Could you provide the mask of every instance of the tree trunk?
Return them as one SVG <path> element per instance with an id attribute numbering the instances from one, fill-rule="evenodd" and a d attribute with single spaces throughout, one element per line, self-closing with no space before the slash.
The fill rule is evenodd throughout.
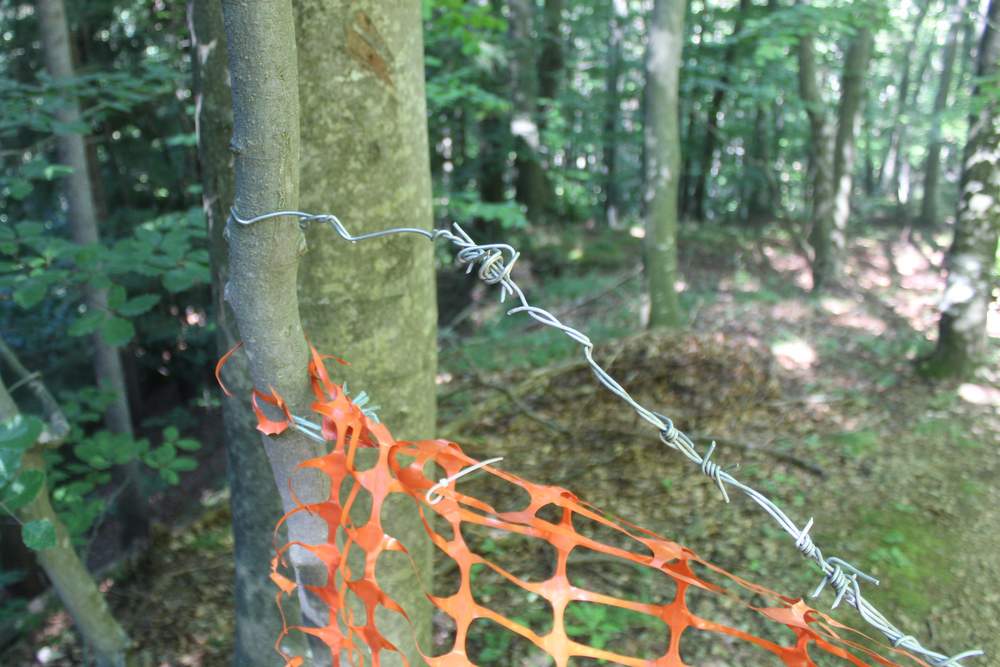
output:
<path id="1" fill-rule="evenodd" d="M 541 37 L 542 46 L 538 61 L 539 96 L 543 104 L 542 111 L 551 107 L 557 96 L 560 81 L 564 65 L 561 29 L 564 0 L 545 0 L 543 8 L 543 31 Z M 544 114 L 541 123 L 544 127 Z"/>
<path id="2" fill-rule="evenodd" d="M 973 109 L 980 109 L 970 119 L 969 133 L 963 157 L 963 168 L 953 241 L 947 256 L 948 278 L 941 309 L 938 343 L 932 355 L 924 363 L 922 369 L 927 375 L 936 377 L 969 375 L 984 358 L 987 347 L 986 321 L 993 283 L 992 275 L 1000 236 L 1000 102 L 990 89 L 988 82 L 997 75 L 1000 58 L 1000 38 L 997 27 L 1000 23 L 1000 2 L 991 0 L 977 56 L 976 80 L 981 82 L 973 93 Z"/>
<path id="3" fill-rule="evenodd" d="M 885 190 L 892 190 L 892 195 L 898 198 L 898 191 L 894 186 L 897 182 L 898 154 L 901 149 L 901 144 L 905 125 L 904 121 L 909 101 L 909 90 L 911 82 L 911 60 L 919 35 L 920 30 L 931 3 L 930 0 L 923 0 L 919 6 L 917 15 L 914 21 L 911 37 L 904 45 L 900 65 L 900 82 L 898 86 L 895 116 L 889 134 L 887 151 L 884 159 L 879 177 L 880 189 Z"/>
<path id="4" fill-rule="evenodd" d="M 132 643 L 125 631 L 112 616 L 104 596 L 74 548 L 67 530 L 51 506 L 48 485 L 44 482 L 34 499 L 16 512 L 17 522 L 25 522 L 47 520 L 54 526 L 56 534 L 56 546 L 34 552 L 36 560 L 45 572 L 87 646 L 93 653 L 97 667 L 124 667 L 134 664 L 129 654 Z M 21 471 L 46 471 L 41 444 L 37 444 L 24 453 L 21 464 Z M 0 377 L 0 421 L 10 420 L 20 412 Z"/>
<path id="5" fill-rule="evenodd" d="M 833 151 L 835 145 L 832 124 L 825 110 L 818 83 L 814 42 L 811 34 L 800 37 L 798 52 L 800 93 L 806 109 L 810 124 L 809 195 L 812 226 L 809 239 L 813 252 L 812 262 L 813 290 L 823 289 L 825 283 L 836 275 L 838 268 L 836 264 L 839 255 L 835 235 L 835 214 L 834 197 L 835 191 Z"/>
<path id="6" fill-rule="evenodd" d="M 302 207 L 311 211 L 333 211 L 354 234 L 401 226 L 429 229 L 433 223 L 425 102 L 421 10 L 419 2 L 387 3 L 376 0 L 302 0 L 296 4 L 299 50 L 299 97 L 302 110 Z M 352 366 L 340 369 L 352 388 L 366 391 L 380 407 L 379 415 L 397 437 L 408 439 L 434 437 L 436 417 L 437 310 L 432 246 L 425 241 L 403 236 L 348 245 L 327 227 L 308 229 L 309 251 L 304 257 L 301 279 L 302 317 L 311 340 L 318 348 L 345 357 Z M 380 571 L 381 586 L 406 608 L 422 642 L 430 636 L 431 610 L 408 562 Z M 386 530 L 401 539 L 430 581 L 430 543 L 415 512 L 390 518 Z M 383 629 L 418 664 L 410 630 L 397 615 Z"/>
<path id="7" fill-rule="evenodd" d="M 80 245 L 93 245 L 100 242 L 97 220 L 84 137 L 74 133 L 58 134 L 59 161 L 73 170 L 66 178 L 69 223 L 74 242 Z M 91 336 L 96 383 L 115 397 L 105 412 L 105 424 L 111 432 L 131 437 L 133 433 L 125 379 L 118 349 L 106 343 L 98 331 Z M 37 0 L 39 27 L 48 71 L 55 82 L 71 80 L 74 74 L 65 9 L 62 0 Z M 117 513 L 123 527 L 123 548 L 148 534 L 147 502 L 137 488 L 138 467 L 132 464 L 116 472 L 116 483 L 126 486 L 119 496 Z M 88 284 L 84 286 L 84 300 L 89 311 L 107 312 L 107 290 Z M 67 126 L 79 123 L 80 113 L 75 102 L 67 102 L 55 111 L 57 119 Z"/>
<path id="8" fill-rule="evenodd" d="M 940 158 L 942 147 L 942 116 L 947 106 L 956 56 L 958 39 L 963 23 L 966 19 L 964 14 L 965 0 L 958 0 L 953 9 L 953 16 L 943 53 L 941 74 L 932 112 L 932 123 L 927 156 L 924 165 L 924 179 L 923 196 L 919 220 L 919 224 L 930 230 L 938 221 L 938 193 L 940 177 Z"/>
<path id="9" fill-rule="evenodd" d="M 535 41 L 533 33 L 534 8 L 530 0 L 509 0 L 509 31 L 513 55 L 511 59 L 511 73 L 513 112 L 511 120 L 511 133 L 514 139 L 515 161 L 515 191 L 517 201 L 524 206 L 528 220 L 533 223 L 541 223 L 554 208 L 554 191 L 541 162 L 541 129 L 538 119 L 538 104 L 539 84 L 535 59 Z"/>
<path id="10" fill-rule="evenodd" d="M 678 278 L 677 254 L 678 184 L 681 160 L 678 121 L 678 79 L 684 35 L 683 26 L 685 7 L 683 0 L 655 0 L 650 20 L 646 62 L 645 163 L 646 236 L 645 243 L 645 264 L 650 300 L 649 327 L 676 326 L 681 325 L 682 315 L 675 284 Z"/>
<path id="11" fill-rule="evenodd" d="M 834 180 L 835 194 L 833 225 L 833 246 L 838 256 L 832 262 L 833 273 L 826 276 L 826 280 L 839 277 L 839 266 L 846 251 L 847 227 L 850 214 L 850 204 L 859 125 L 861 119 L 860 110 L 865 97 L 864 82 L 873 43 L 873 33 L 868 28 L 860 28 L 852 39 L 846 53 L 841 85 L 837 129 L 834 150 Z"/>
<path id="12" fill-rule="evenodd" d="M 751 5 L 750 0 L 740 0 L 729 41 L 723 52 L 721 76 L 713 93 L 707 115 L 705 137 L 702 147 L 700 166 L 694 188 L 692 205 L 694 218 L 698 220 L 704 220 L 706 216 L 705 201 L 706 203 L 708 177 L 711 172 L 722 119 L 721 112 L 723 103 L 730 84 L 734 61 L 737 54 L 738 40 L 746 13 Z"/>
<path id="13" fill-rule="evenodd" d="M 234 582 L 235 634 L 233 664 L 239 667 L 264 667 L 274 664 L 273 644 L 282 627 L 269 578 L 273 531 L 281 515 L 280 499 L 274 488 L 272 473 L 254 426 L 254 418 L 247 401 L 251 388 L 246 356 L 238 353 L 227 364 L 226 384 L 235 396 L 222 402 L 223 422 L 234 546 L 235 576 Z M 224 288 L 229 278 L 228 250 L 224 235 L 226 221 L 234 196 L 233 154 L 228 150 L 233 124 L 225 35 L 221 3 L 217 0 L 195 0 L 189 5 L 198 150 L 203 188 L 203 206 L 208 227 L 212 260 L 212 294 L 217 326 L 216 339 L 218 354 L 223 354 L 239 342 L 235 318 L 224 296 Z"/>
<path id="14" fill-rule="evenodd" d="M 905 207 L 910 200 L 911 182 L 911 166 L 906 153 L 908 124 L 904 122 L 899 129 L 896 144 L 896 150 L 892 160 L 892 177 L 890 181 L 890 190 L 905 215 Z M 924 83 L 926 73 L 929 68 L 935 45 L 933 41 L 924 50 L 914 80 L 914 87 L 908 109 L 916 109 Z"/>
<path id="15" fill-rule="evenodd" d="M 299 118 L 297 62 L 294 19 L 290 0 L 222 0 L 233 102 L 234 129 L 231 147 L 235 155 L 235 185 L 234 208 L 244 218 L 297 207 L 298 201 L 299 161 Z M 282 396 L 293 414 L 309 415 L 312 398 L 308 378 L 308 349 L 301 326 L 296 288 L 299 256 L 304 251 L 305 240 L 295 220 L 283 217 L 246 226 L 230 221 L 228 225 L 230 275 L 224 294 L 233 309 L 248 358 L 253 385 L 264 392 L 272 388 Z M 328 498 L 328 483 L 322 476 L 295 474 L 298 463 L 323 453 L 323 448 L 291 429 L 278 436 L 261 436 L 285 510 L 296 507 L 288 483 L 294 477 L 296 495 L 305 503 Z M 288 521 L 288 539 L 308 544 L 324 543 L 326 527 L 300 512 Z M 289 557 L 299 584 L 321 584 L 326 581 L 325 568 L 303 550 L 292 549 Z M 300 585 L 299 598 L 307 624 L 326 625 L 326 613 L 312 606 L 312 600 Z"/>
<path id="16" fill-rule="evenodd" d="M 618 140 L 621 101 L 619 94 L 622 69 L 622 48 L 627 10 L 627 6 L 624 0 L 615 0 L 611 3 L 612 15 L 610 23 L 610 41 L 608 47 L 608 58 L 606 82 L 606 106 L 602 148 L 605 171 L 604 178 L 604 215 L 606 224 L 612 228 L 618 228 L 621 203 L 621 197 L 617 182 Z"/>

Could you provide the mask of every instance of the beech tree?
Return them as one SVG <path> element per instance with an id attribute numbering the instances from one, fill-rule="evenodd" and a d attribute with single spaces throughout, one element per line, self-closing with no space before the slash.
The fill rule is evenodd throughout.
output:
<path id="1" fill-rule="evenodd" d="M 295 3 L 301 123 L 301 207 L 309 211 L 334 212 L 353 235 L 401 226 L 430 229 L 433 223 L 420 2 L 301 0 Z M 401 439 L 433 438 L 436 420 L 437 313 L 432 246 L 422 239 L 404 235 L 349 245 L 328 227 L 312 227 L 306 231 L 307 250 L 302 257 L 299 284 L 300 311 L 306 333 L 318 349 L 344 357 L 352 365 L 339 368 L 352 391 L 365 391 L 379 407 L 378 416 Z M 430 608 L 407 560 L 402 558 L 380 572 L 380 582 L 407 610 L 420 635 L 430 636 Z M 388 520 L 387 529 L 405 544 L 430 578 L 430 543 L 414 510 Z M 410 661 L 418 662 L 408 625 L 397 616 L 383 627 L 398 646 L 407 646 Z"/>
<path id="2" fill-rule="evenodd" d="M 645 159 L 644 197 L 646 204 L 645 269 L 647 277 L 650 302 L 649 326 L 678 326 L 683 318 L 675 286 L 678 276 L 677 253 L 678 189 L 681 162 L 678 120 L 678 78 L 684 33 L 683 26 L 685 7 L 683 0 L 655 0 L 649 22 L 646 62 Z"/>
<path id="3" fill-rule="evenodd" d="M 252 389 L 246 355 L 236 353 L 226 366 L 226 383 L 235 396 L 222 403 L 224 437 L 234 545 L 235 576 L 234 583 L 235 632 L 233 664 L 243 667 L 264 667 L 274 664 L 273 642 L 282 628 L 269 578 L 273 531 L 281 515 L 281 501 L 275 490 L 271 470 L 255 429 L 253 416 L 246 399 Z M 217 354 L 223 355 L 240 341 L 233 312 L 225 298 L 225 286 L 229 278 L 228 246 L 224 232 L 235 189 L 233 166 L 234 158 L 229 146 L 233 130 L 233 116 L 222 8 L 220 0 L 193 0 L 189 9 L 198 146 L 204 212 L 208 228 L 212 268 L 212 295 L 216 316 Z"/>
<path id="4" fill-rule="evenodd" d="M 968 137 L 963 155 L 962 173 L 953 240 L 946 259 L 948 275 L 942 302 L 937 346 L 931 356 L 923 362 L 922 369 L 928 376 L 966 376 L 981 362 L 987 346 L 986 322 L 989 305 L 995 285 L 993 274 L 1000 237 L 1000 103 L 996 95 L 995 83 L 1000 59 L 1000 38 L 997 27 L 1000 20 L 1000 2 L 991 0 L 979 45 L 975 74 L 976 85 L 973 96 L 973 114 L 970 118 Z"/>

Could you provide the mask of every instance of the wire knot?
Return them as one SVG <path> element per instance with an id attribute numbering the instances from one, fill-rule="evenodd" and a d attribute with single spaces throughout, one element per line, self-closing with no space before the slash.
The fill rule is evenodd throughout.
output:
<path id="1" fill-rule="evenodd" d="M 483 468 L 486 466 L 503 460 L 503 457 L 496 457 L 488 460 L 481 461 L 467 467 L 448 477 L 442 478 L 429 489 L 425 495 L 426 501 L 431 505 L 436 505 L 445 498 L 437 492 L 449 486 L 452 483 L 465 476 Z"/>
<path id="2" fill-rule="evenodd" d="M 660 432 L 660 437 L 663 442 L 669 446 L 676 447 L 676 442 L 680 434 L 679 430 L 675 427 L 673 421 L 668 417 L 659 413 L 654 413 L 657 417 L 661 419 L 664 425 Z"/>
<path id="3" fill-rule="evenodd" d="M 700 465 L 701 472 L 705 475 L 714 480 L 722 495 L 725 502 L 729 503 L 730 499 L 722 477 L 723 470 L 721 466 L 710 459 L 716 448 L 716 444 L 713 440 L 706 453 L 702 458 Z"/>
<path id="4" fill-rule="evenodd" d="M 860 578 L 879 586 L 878 580 L 839 558 L 831 557 L 823 561 L 825 576 L 810 597 L 816 598 L 828 584 L 835 590 L 836 596 L 831 608 L 836 609 L 849 592 L 853 593 L 855 600 L 861 599 L 860 585 L 858 579 Z"/>

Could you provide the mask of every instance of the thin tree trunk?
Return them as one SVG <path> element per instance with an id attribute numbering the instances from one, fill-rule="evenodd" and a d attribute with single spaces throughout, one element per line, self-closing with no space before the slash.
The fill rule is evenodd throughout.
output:
<path id="1" fill-rule="evenodd" d="M 750 0 L 740 0 L 729 43 L 723 51 L 721 76 L 712 96 L 707 115 L 705 137 L 702 148 L 699 171 L 694 185 L 693 202 L 693 215 L 696 220 L 704 220 L 706 215 L 706 204 L 708 176 L 711 172 L 722 119 L 721 114 L 722 106 L 731 81 L 732 67 L 738 51 L 738 40 L 746 13 L 751 5 Z"/>
<path id="2" fill-rule="evenodd" d="M 234 129 L 231 147 L 235 156 L 235 210 L 244 218 L 297 207 L 299 175 L 299 118 L 297 58 L 292 0 L 222 0 L 232 90 Z M 294 414 L 309 414 L 312 398 L 308 380 L 308 351 L 299 316 L 297 292 L 297 271 L 299 258 L 304 249 L 304 237 L 294 219 L 281 218 L 246 226 L 230 221 L 228 225 L 230 275 L 224 291 L 236 317 L 240 336 L 248 357 L 254 388 L 278 391 Z M 323 453 L 323 448 L 290 428 L 280 436 L 261 436 L 285 510 L 297 506 L 288 484 L 294 478 L 296 495 L 305 503 L 327 499 L 329 483 L 322 476 L 295 474 L 298 463 Z M 307 624 L 326 625 L 326 613 L 316 608 L 302 584 L 322 584 L 326 579 L 325 567 L 303 550 L 295 548 L 289 554 L 299 585 L 299 598 Z M 287 523 L 289 540 L 318 545 L 327 539 L 325 524 L 300 512 Z M 313 663 L 320 665 L 325 661 L 318 657 Z"/>
<path id="3" fill-rule="evenodd" d="M 942 67 L 937 91 L 932 112 L 932 123 L 927 155 L 924 165 L 924 178 L 923 197 L 919 219 L 919 223 L 924 227 L 930 229 L 938 222 L 938 193 L 940 177 L 942 141 L 942 117 L 947 105 L 950 93 L 959 36 L 963 23 L 966 19 L 964 15 L 965 0 L 958 0 L 953 10 L 953 15 L 942 57 Z"/>
<path id="4" fill-rule="evenodd" d="M 921 27 L 931 4 L 930 0 L 923 0 L 918 9 L 918 13 L 915 18 L 910 38 L 903 46 L 900 65 L 900 81 L 898 86 L 896 108 L 893 121 L 889 133 L 887 152 L 883 160 L 879 180 L 881 190 L 892 189 L 894 197 L 898 197 L 898 190 L 890 187 L 897 182 L 898 153 L 901 147 L 901 142 L 905 124 L 904 120 L 909 100 L 909 90 L 911 83 L 911 61 L 916 45 Z"/>
<path id="5" fill-rule="evenodd" d="M 860 28 L 851 41 L 846 53 L 843 74 L 841 81 L 841 93 L 834 151 L 834 180 L 835 188 L 833 246 L 837 255 L 832 263 L 833 272 L 825 277 L 836 279 L 840 272 L 839 266 L 846 251 L 847 234 L 858 133 L 861 118 L 860 111 L 865 98 L 864 82 L 873 43 L 873 33 L 868 28 Z"/>
<path id="6" fill-rule="evenodd" d="M 227 364 L 227 385 L 235 396 L 222 402 L 223 422 L 234 546 L 235 577 L 234 581 L 235 637 L 232 664 L 238 667 L 264 667 L 274 664 L 273 644 L 281 629 L 281 620 L 274 602 L 274 590 L 269 580 L 273 530 L 281 516 L 280 498 L 275 489 L 271 469 L 254 427 L 254 419 L 247 400 L 251 387 L 246 356 L 238 353 Z M 224 354 L 239 342 L 235 318 L 224 296 L 224 288 L 229 278 L 228 248 L 224 236 L 225 224 L 234 196 L 233 156 L 229 149 L 233 123 L 225 34 L 221 3 L 217 0 L 194 0 L 189 7 L 196 114 L 195 118 L 203 194 L 203 203 L 209 234 L 213 276 L 212 293 L 217 325 L 216 340 L 218 354 Z"/>
<path id="7" fill-rule="evenodd" d="M 557 96 L 564 66 L 564 60 L 561 29 L 564 0 L 544 0 L 543 11 L 543 28 L 541 38 L 542 47 L 538 59 L 539 96 L 543 105 L 542 111 L 552 106 Z M 544 127 L 544 114 L 541 123 Z"/>
<path id="8" fill-rule="evenodd" d="M 684 0 L 655 0 L 650 20 L 646 61 L 645 166 L 646 233 L 645 248 L 645 264 L 650 300 L 649 327 L 676 326 L 681 325 L 682 315 L 675 284 L 678 278 L 677 252 L 678 192 L 679 171 L 681 162 L 678 120 L 678 80 L 684 36 L 683 28 L 685 5 Z"/>
<path id="9" fill-rule="evenodd" d="M 301 79 L 298 92 L 302 113 L 302 205 L 306 210 L 333 211 L 354 234 L 401 226 L 429 229 L 432 225 L 432 196 L 429 166 L 420 3 L 387 3 L 376 0 L 300 0 L 296 5 Z M 303 257 L 300 281 L 303 322 L 314 346 L 347 358 L 352 366 L 338 369 L 353 388 L 366 391 L 380 407 L 379 415 L 397 437 L 409 439 L 434 437 L 436 417 L 437 310 L 432 246 L 419 238 L 404 236 L 353 245 L 345 243 L 329 227 L 308 229 L 309 252 Z M 401 559 L 378 573 L 382 588 L 405 607 L 425 648 L 429 648 L 431 609 L 409 563 Z M 405 544 L 421 569 L 421 580 L 430 581 L 431 544 L 414 512 L 387 517 L 386 530 Z M 395 614 L 380 628 L 419 665 L 410 627 Z"/>
<path id="10" fill-rule="evenodd" d="M 98 245 L 100 239 L 84 137 L 75 133 L 58 134 L 59 161 L 73 170 L 66 178 L 69 223 L 74 242 L 80 245 Z M 97 384 L 114 396 L 105 413 L 105 425 L 114 433 L 131 437 L 133 433 L 125 379 L 118 349 L 106 343 L 99 333 L 92 334 L 93 362 Z M 74 74 L 65 9 L 62 0 L 37 0 L 39 27 L 48 71 L 55 82 L 71 80 Z M 119 496 L 117 512 L 123 526 L 123 547 L 148 534 L 147 503 L 137 489 L 137 466 L 131 465 L 116 473 L 116 482 L 126 486 Z M 84 287 L 84 300 L 89 311 L 107 312 L 107 291 L 86 283 Z M 66 127 L 79 123 L 80 113 L 75 102 L 68 102 L 56 109 L 56 116 Z"/>
<path id="11" fill-rule="evenodd" d="M 614 0 L 611 4 L 612 16 L 610 23 L 610 41 L 608 47 L 608 60 L 606 82 L 606 106 L 603 139 L 603 160 L 605 168 L 604 193 L 604 215 L 606 224 L 612 228 L 618 228 L 621 203 L 621 196 L 617 181 L 618 147 L 618 137 L 621 102 L 619 94 L 622 69 L 622 47 L 627 9 L 626 0 Z"/>
<path id="12" fill-rule="evenodd" d="M 53 547 L 35 551 L 35 558 L 48 577 L 85 643 L 92 652 L 98 667 L 125 667 L 134 663 L 129 654 L 132 643 L 125 631 L 112 615 L 106 601 L 97 584 L 77 554 L 67 530 L 51 506 L 48 485 L 44 482 L 34 499 L 15 512 L 19 522 L 48 521 L 55 527 L 56 543 Z M 38 471 L 44 474 L 46 470 L 42 452 L 46 445 L 39 443 L 30 448 L 24 455 L 21 462 L 21 472 Z M 18 415 L 19 411 L 0 377 L 0 423 Z M 64 437 L 69 428 L 60 414 L 52 422 L 52 430 L 56 437 Z M 61 419 L 62 427 L 56 425 L 56 419 Z"/>
<path id="13" fill-rule="evenodd" d="M 833 151 L 835 145 L 832 124 L 825 110 L 819 87 L 813 35 L 806 34 L 800 38 L 798 52 L 800 94 L 805 105 L 810 124 L 809 195 L 812 226 L 809 239 L 813 252 L 812 263 L 813 289 L 821 289 L 826 281 L 836 274 L 838 251 L 834 244 L 835 216 L 834 196 L 835 190 Z"/>
<path id="14" fill-rule="evenodd" d="M 992 276 L 1000 235 L 1000 101 L 991 93 L 988 81 L 997 75 L 1000 58 L 1000 2 L 991 0 L 978 52 L 975 76 L 979 82 L 973 95 L 973 109 L 980 109 L 970 119 L 969 134 L 963 156 L 963 167 L 954 238 L 947 257 L 948 277 L 942 305 L 937 347 L 921 369 L 928 375 L 937 377 L 969 375 L 985 357 L 987 346 L 987 314 L 994 284 Z"/>
<path id="15" fill-rule="evenodd" d="M 892 177 L 890 181 L 890 189 L 897 202 L 903 207 L 909 202 L 911 189 L 911 167 L 906 153 L 908 128 L 908 124 L 904 122 L 899 128 L 896 144 L 896 149 L 892 161 Z M 933 40 L 925 49 L 920 61 L 914 81 L 914 88 L 908 108 L 916 110 L 933 54 L 935 45 Z"/>

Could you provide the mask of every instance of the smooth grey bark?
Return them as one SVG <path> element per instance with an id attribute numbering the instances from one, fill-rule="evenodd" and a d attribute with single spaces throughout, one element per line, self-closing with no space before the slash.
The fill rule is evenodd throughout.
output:
<path id="1" fill-rule="evenodd" d="M 232 92 L 234 125 L 231 146 L 234 155 L 235 177 L 234 207 L 243 218 L 279 210 L 295 209 L 298 203 L 299 139 L 298 83 L 294 20 L 291 0 L 222 0 Z M 272 389 L 279 393 L 294 414 L 309 415 L 312 398 L 308 378 L 308 349 L 300 321 L 296 288 L 299 258 L 304 250 L 304 237 L 294 219 L 280 218 L 244 226 L 231 220 L 227 225 L 230 273 L 224 296 L 232 307 L 248 359 L 253 385 L 264 392 Z M 302 502 L 314 502 L 328 498 L 328 481 L 320 475 L 295 470 L 298 463 L 323 453 L 323 448 L 290 428 L 281 435 L 261 437 L 285 510 L 295 507 L 289 482 Z M 293 547 L 289 558 L 299 584 L 320 584 L 326 581 L 324 566 L 304 550 Z M 301 512 L 288 521 L 288 539 L 309 544 L 323 543 L 327 538 L 325 526 Z M 307 624 L 326 625 L 326 616 L 300 585 L 299 598 Z"/>
<path id="2" fill-rule="evenodd" d="M 994 285 L 992 275 L 1000 234 L 1000 100 L 990 92 L 988 80 L 997 75 L 1000 58 L 1000 2 L 991 0 L 977 56 L 975 79 L 986 84 L 978 84 L 973 94 L 973 109 L 979 109 L 970 119 L 969 133 L 963 156 L 963 167 L 954 238 L 946 259 L 948 277 L 941 308 L 938 343 L 932 355 L 921 366 L 925 374 L 936 377 L 968 375 L 983 361 L 987 347 L 987 315 Z"/>
<path id="3" fill-rule="evenodd" d="M 274 485 L 272 472 L 256 431 L 248 399 L 252 388 L 246 355 L 237 354 L 230 358 L 226 368 L 226 384 L 234 396 L 223 400 L 222 411 L 234 548 L 235 575 L 234 582 L 235 635 L 232 664 L 238 667 L 266 667 L 274 664 L 273 645 L 281 630 L 281 620 L 274 602 L 274 588 L 269 579 L 273 530 L 281 516 L 281 502 Z M 235 187 L 232 154 L 228 147 L 234 124 L 221 0 L 193 0 L 189 7 L 198 150 L 203 190 L 203 207 L 208 227 L 212 265 L 212 295 L 217 324 L 216 341 L 218 354 L 224 354 L 239 342 L 235 317 L 224 297 L 224 288 L 229 278 L 228 248 L 224 233 L 229 207 L 233 202 Z"/>
<path id="4" fill-rule="evenodd" d="M 413 0 L 389 3 L 373 0 L 300 0 L 296 4 L 299 79 L 298 96 L 302 111 L 301 205 L 305 210 L 333 212 L 353 234 L 401 226 L 429 229 L 433 223 L 420 3 Z M 337 368 L 337 375 L 355 391 L 365 390 L 379 407 L 378 415 L 398 439 L 433 438 L 436 424 L 437 309 L 432 245 L 411 235 L 348 244 L 327 226 L 308 229 L 309 252 L 303 257 L 299 284 L 303 323 L 316 348 L 346 358 L 351 366 Z M 429 649 L 431 608 L 408 560 L 389 557 L 379 573 L 379 584 L 407 610 L 423 648 Z M 431 546 L 413 505 L 400 503 L 396 514 L 383 516 L 386 530 L 405 544 L 417 563 L 422 582 L 429 585 Z M 409 625 L 397 614 L 378 619 L 380 628 L 404 651 L 412 663 L 420 664 Z"/>
<path id="5" fill-rule="evenodd" d="M 923 195 L 918 222 L 928 230 L 938 222 L 938 193 L 940 178 L 942 141 L 942 117 L 946 109 L 952 86 L 952 81 L 959 37 L 963 24 L 966 19 L 964 14 L 965 0 L 958 0 L 953 8 L 952 18 L 943 53 L 939 84 L 932 111 L 932 123 L 927 155 L 924 164 L 924 174 Z"/>
<path id="6" fill-rule="evenodd" d="M 677 250 L 678 188 L 681 152 L 678 122 L 678 80 L 684 36 L 683 24 L 686 6 L 684 0 L 655 0 L 650 18 L 646 63 L 646 100 L 644 137 L 645 149 L 645 166 L 644 197 L 646 204 L 645 268 L 650 300 L 649 327 L 678 326 L 682 321 L 682 314 L 675 286 L 678 276 Z"/>
<path id="7" fill-rule="evenodd" d="M 74 242 L 80 245 L 92 245 L 101 242 L 84 137 L 75 133 L 60 133 L 57 138 L 59 161 L 73 169 L 65 180 L 69 224 Z M 98 386 L 114 396 L 104 415 L 106 427 L 116 434 L 132 436 L 133 432 L 126 385 L 119 349 L 106 343 L 98 331 L 91 335 L 95 376 Z M 38 21 L 47 70 L 55 83 L 70 81 L 74 74 L 68 27 L 63 0 L 37 0 Z M 124 486 L 116 510 L 122 522 L 124 547 L 148 534 L 148 520 L 145 510 L 147 504 L 137 488 L 138 467 L 131 464 L 116 472 L 116 482 Z M 84 301 L 89 311 L 107 312 L 107 290 L 98 288 L 88 283 L 84 285 Z M 60 106 L 55 113 L 60 122 L 68 126 L 79 123 L 80 111 L 75 102 L 70 101 Z"/>
<path id="8" fill-rule="evenodd" d="M 56 534 L 56 546 L 34 552 L 38 564 L 45 572 L 85 643 L 93 653 L 97 667 L 130 667 L 136 662 L 131 654 L 132 642 L 122 627 L 112 615 L 103 595 L 73 546 L 68 532 L 52 507 L 47 483 L 43 483 L 35 498 L 15 513 L 18 522 L 46 520 L 53 524 Z M 45 473 L 44 448 L 56 445 L 68 434 L 69 425 L 51 396 L 38 379 L 34 379 L 31 387 L 49 414 L 45 430 L 37 443 L 24 453 L 20 471 L 38 471 Z M 0 377 L 0 421 L 5 421 L 19 415 L 19 410 Z M 23 368 L 3 342 L 3 358 L 18 376 Z M 31 377 L 25 374 L 21 380 Z"/>

